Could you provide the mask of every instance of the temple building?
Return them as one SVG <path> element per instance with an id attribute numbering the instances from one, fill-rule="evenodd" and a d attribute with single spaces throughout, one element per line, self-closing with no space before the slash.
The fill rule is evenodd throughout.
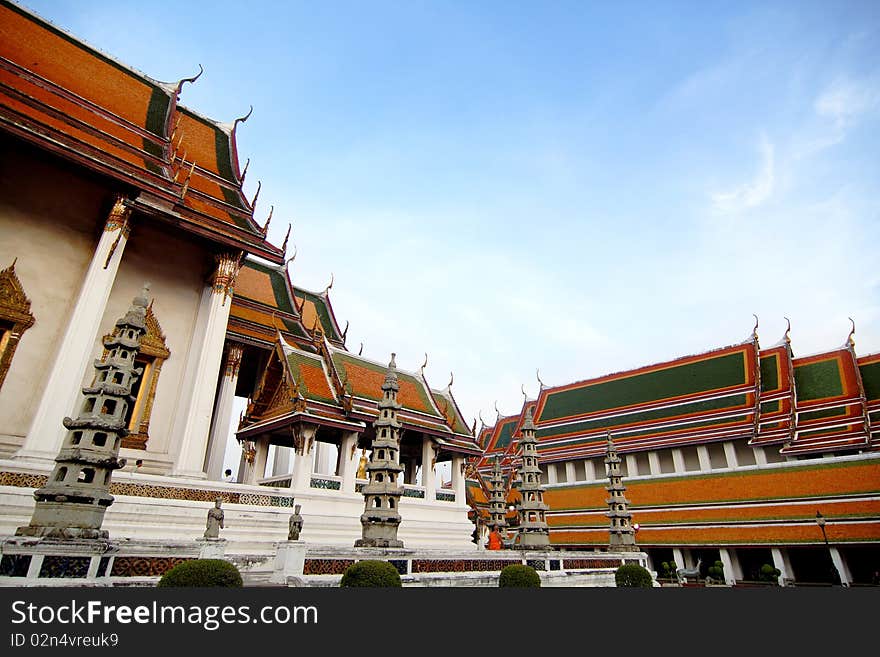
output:
<path id="1" fill-rule="evenodd" d="M 127 464 L 113 474 L 104 527 L 115 537 L 190 539 L 202 534 L 205 510 L 222 496 L 230 547 L 256 551 L 287 535 L 287 520 L 295 498 L 302 507 L 310 541 L 351 545 L 361 534 L 360 518 L 364 502 L 356 465 L 370 451 L 386 367 L 348 349 L 328 296 L 333 283 L 317 293 L 293 284 L 288 270 L 290 230 L 280 246 L 267 240 L 271 211 L 256 212 L 260 185 L 252 199 L 244 194 L 247 165 L 241 166 L 235 136 L 251 112 L 227 122 L 210 119 L 180 103 L 187 86 L 199 83 L 197 74 L 171 82 L 159 82 L 110 57 L 17 4 L 0 0 L 0 357 L 0 534 L 12 534 L 32 516 L 34 491 L 45 486 L 66 435 L 62 419 L 80 412 L 82 388 L 92 385 L 92 364 L 103 356 L 107 338 L 146 280 L 151 283 L 143 336 L 133 367 L 139 371 L 126 404 L 118 456 Z M 454 399 L 450 388 L 431 388 L 420 371 L 399 369 L 401 500 L 401 537 L 408 545 L 471 544 L 464 485 L 464 462 L 481 452 Z M 224 456 L 235 429 L 242 454 L 237 483 L 223 482 Z M 451 488 L 444 488 L 435 473 L 443 463 L 452 470 Z M 235 397 L 249 400 L 245 415 L 232 418 Z"/>
<path id="2" fill-rule="evenodd" d="M 483 426 L 478 435 L 484 455 L 468 463 L 468 494 L 474 512 L 488 519 L 493 465 L 497 456 L 508 472 L 517 466 L 526 414 L 533 413 L 552 546 L 562 549 L 602 548 L 612 544 L 609 519 L 609 487 L 625 493 L 637 548 L 648 553 L 655 571 L 665 562 L 691 568 L 700 560 L 704 569 L 721 560 L 727 582 L 753 582 L 765 563 L 780 570 L 780 580 L 819 584 L 837 578 L 850 583 L 870 583 L 880 564 L 880 397 L 880 354 L 856 355 L 853 326 L 841 347 L 810 356 L 794 356 L 788 330 L 780 341 L 768 347 L 760 346 L 756 328 L 747 340 L 732 346 L 631 370 L 558 386 L 541 386 L 537 400 L 527 400 L 519 414 L 498 417 L 493 426 Z M 609 432 L 619 461 L 609 482 L 606 451 Z"/>

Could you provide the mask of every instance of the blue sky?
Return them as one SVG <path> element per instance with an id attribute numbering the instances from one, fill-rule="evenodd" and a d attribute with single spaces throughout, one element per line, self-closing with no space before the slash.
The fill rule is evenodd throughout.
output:
<path id="1" fill-rule="evenodd" d="M 880 277 L 877 256 L 880 231 L 880 2 L 694 3 L 486 2 L 164 2 L 27 0 L 22 4 L 154 79 L 173 81 L 206 69 L 201 79 L 183 88 L 182 103 L 222 122 L 255 110 L 238 131 L 239 156 L 252 159 L 245 188 L 250 197 L 262 180 L 257 216 L 261 221 L 275 205 L 270 238 L 280 244 L 290 220 L 298 256 L 291 266 L 292 279 L 308 289 L 322 290 L 334 274 L 332 300 L 341 325 L 349 319 L 348 348 L 383 362 L 396 350 L 400 367 L 416 370 L 428 354 L 426 374 L 434 387 L 445 386 L 454 371 L 453 391 L 468 419 L 518 411 L 523 384 L 530 397 L 537 395 L 536 369 L 550 386 L 733 344 L 749 336 L 757 313 L 762 345 L 776 343 L 791 318 L 794 355 L 830 350 L 844 344 L 853 317 L 858 354 L 880 351 Z"/>

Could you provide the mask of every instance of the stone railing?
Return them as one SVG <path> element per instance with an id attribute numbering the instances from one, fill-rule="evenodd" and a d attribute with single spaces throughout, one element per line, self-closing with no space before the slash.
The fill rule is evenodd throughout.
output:
<path id="1" fill-rule="evenodd" d="M 404 484 L 403 489 L 403 496 L 407 497 L 423 499 L 425 498 L 425 490 L 423 487 Z"/>
<path id="2" fill-rule="evenodd" d="M 318 476 L 312 476 L 310 482 L 310 487 L 315 489 L 332 490 L 340 490 L 341 488 L 342 478 L 334 475 L 322 475 Z"/>
<path id="3" fill-rule="evenodd" d="M 258 485 L 263 486 L 283 488 L 288 488 L 291 486 L 292 476 L 289 474 L 283 474 L 257 480 Z"/>

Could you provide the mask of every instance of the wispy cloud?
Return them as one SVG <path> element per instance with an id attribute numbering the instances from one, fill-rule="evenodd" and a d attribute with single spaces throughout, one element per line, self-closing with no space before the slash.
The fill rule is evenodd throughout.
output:
<path id="1" fill-rule="evenodd" d="M 804 157 L 841 143 L 864 116 L 880 109 L 880 85 L 874 80 L 847 78 L 839 78 L 829 85 L 816 99 L 813 106 L 814 112 L 819 124 L 812 135 L 796 153 L 797 157 Z"/>
<path id="2" fill-rule="evenodd" d="M 760 168 L 754 179 L 731 190 L 711 194 L 712 203 L 716 211 L 729 213 L 754 208 L 762 204 L 772 196 L 774 190 L 776 178 L 776 168 L 775 147 L 766 136 L 762 135 L 758 148 L 761 160 Z"/>

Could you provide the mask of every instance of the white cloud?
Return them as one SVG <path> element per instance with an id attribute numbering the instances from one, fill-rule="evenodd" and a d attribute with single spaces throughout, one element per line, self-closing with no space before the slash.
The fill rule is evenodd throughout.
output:
<path id="1" fill-rule="evenodd" d="M 725 212 L 735 212 L 756 207 L 762 204 L 772 196 L 776 182 L 775 148 L 766 136 L 762 136 L 759 145 L 761 160 L 760 170 L 752 181 L 741 185 L 732 190 L 713 193 L 711 197 L 714 208 L 718 211 Z"/>

